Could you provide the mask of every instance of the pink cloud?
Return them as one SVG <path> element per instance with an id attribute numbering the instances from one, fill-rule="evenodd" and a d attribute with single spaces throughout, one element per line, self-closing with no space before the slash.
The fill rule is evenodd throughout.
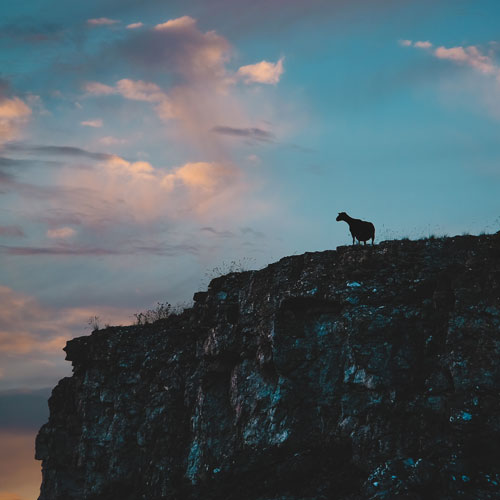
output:
<path id="1" fill-rule="evenodd" d="M 145 25 L 141 22 L 135 22 L 137 23 L 132 23 L 126 26 L 127 29 L 136 29 L 140 28 Z"/>
<path id="2" fill-rule="evenodd" d="M 84 87 L 86 91 L 90 94 L 95 95 L 108 95 L 115 94 L 117 90 L 111 86 L 107 85 L 97 82 L 87 82 Z"/>
<path id="3" fill-rule="evenodd" d="M 49 229 L 46 234 L 48 238 L 55 239 L 66 239 L 70 238 L 76 234 L 76 232 L 73 228 L 69 227 L 60 227 L 62 228 L 53 229 Z"/>
<path id="4" fill-rule="evenodd" d="M 482 73 L 495 75 L 500 78 L 500 68 L 495 64 L 490 55 L 485 54 L 476 46 L 472 45 L 470 46 L 462 46 L 448 47 L 442 46 L 436 47 L 432 53 L 437 58 L 443 60 L 448 60 L 461 65 L 469 66 Z M 400 40 L 399 43 L 404 46 L 412 46 L 417 48 L 430 49 L 434 45 L 429 41 L 417 41 L 413 43 L 409 40 Z"/>
<path id="5" fill-rule="evenodd" d="M 252 65 L 243 66 L 238 69 L 237 75 L 245 81 L 245 83 L 252 83 L 277 84 L 279 81 L 284 71 L 283 64 L 284 58 L 280 58 L 275 64 L 267 61 L 262 61 Z"/>
<path id="6" fill-rule="evenodd" d="M 73 337 L 75 329 L 82 331 L 91 316 L 97 315 L 107 322 L 130 323 L 128 316 L 124 311 L 113 308 L 108 308 L 97 305 L 91 308 L 66 308 L 57 310 L 40 304 L 35 298 L 20 292 L 15 291 L 8 287 L 0 285 L 0 354 L 15 355 L 26 355 L 32 353 L 49 354 L 60 353 L 67 340 Z"/>
<path id="7" fill-rule="evenodd" d="M 428 49 L 432 47 L 432 43 L 428 41 L 416 41 L 413 45 L 418 48 Z"/>
<path id="8" fill-rule="evenodd" d="M 86 126 L 94 128 L 101 128 L 103 125 L 103 120 L 99 118 L 100 119 L 89 120 L 80 122 L 80 123 L 82 126 Z"/>
<path id="9" fill-rule="evenodd" d="M 31 108 L 23 101 L 19 97 L 7 98 L 2 98 L 0 95 L 0 144 L 18 137 L 22 126 L 27 122 L 32 113 Z"/>
<path id="10" fill-rule="evenodd" d="M 155 109 L 159 117 L 164 120 L 167 120 L 174 117 L 174 113 L 170 99 L 165 92 L 163 92 L 159 86 L 153 83 L 140 80 L 123 79 L 118 81 L 114 87 L 97 82 L 90 82 L 85 85 L 85 90 L 90 94 L 98 96 L 118 94 L 126 99 L 147 102 L 155 104 Z M 99 126 L 95 120 L 93 125 L 90 124 L 93 122 L 82 122 L 82 125 L 94 126 L 95 127 L 102 126 L 102 121 Z"/>
<path id="11" fill-rule="evenodd" d="M 98 171 L 91 169 L 77 171 L 70 169 L 62 172 L 59 182 L 68 189 L 78 188 L 87 193 L 85 197 L 73 199 L 73 208 L 87 225 L 99 225 L 102 218 L 102 207 L 106 206 L 106 218 L 116 221 L 125 218 L 141 223 L 167 218 L 174 219 L 180 217 L 198 219 L 208 215 L 226 212 L 230 197 L 235 199 L 231 205 L 235 214 L 242 202 L 241 195 L 247 190 L 248 186 L 240 169 L 230 162 L 190 162 L 170 168 L 159 168 L 146 161 L 129 161 L 117 155 L 112 155 L 109 159 L 101 162 Z"/>
<path id="12" fill-rule="evenodd" d="M 87 24 L 91 26 L 100 26 L 111 25 L 119 23 L 121 21 L 103 17 L 99 18 L 96 18 L 87 20 Z"/>
<path id="13" fill-rule="evenodd" d="M 176 128 L 169 128 L 172 140 L 186 142 L 203 154 L 202 159 L 231 163 L 230 146 L 221 138 L 209 133 L 217 126 L 236 123 L 241 124 L 248 128 L 255 128 L 254 121 L 248 117 L 255 115 L 254 102 L 248 107 L 243 88 L 237 82 L 269 84 L 277 85 L 284 71 L 284 57 L 275 62 L 262 61 L 258 63 L 241 67 L 238 71 L 232 71 L 227 67 L 231 54 L 231 46 L 226 39 L 214 31 L 203 32 L 198 28 L 196 20 L 188 15 L 160 23 L 153 28 L 134 33 L 116 45 L 114 51 L 138 64 L 157 67 L 164 71 L 166 67 L 174 75 L 172 87 L 165 89 L 150 81 L 123 78 L 112 85 L 92 81 L 84 85 L 88 95 L 105 96 L 115 94 L 126 99 L 151 103 L 157 116 L 164 121 L 177 120 Z M 272 108 L 271 103 L 266 109 Z"/>
<path id="14" fill-rule="evenodd" d="M 461 64 L 467 65 L 483 73 L 488 74 L 499 73 L 499 68 L 495 65 L 490 57 L 484 54 L 475 46 L 464 47 L 460 46 L 448 48 L 441 46 L 434 51 L 435 56 L 440 59 L 446 59 Z"/>
<path id="15" fill-rule="evenodd" d="M 154 27 L 155 30 L 180 30 L 188 28 L 194 28 L 196 25 L 196 20 L 189 16 L 182 16 L 182 17 L 170 20 L 166 22 L 159 24 Z"/>
<path id="16" fill-rule="evenodd" d="M 126 144 L 128 140 L 124 139 L 120 139 L 112 136 L 105 136 L 98 139 L 98 142 L 104 145 L 109 146 L 119 145 Z"/>

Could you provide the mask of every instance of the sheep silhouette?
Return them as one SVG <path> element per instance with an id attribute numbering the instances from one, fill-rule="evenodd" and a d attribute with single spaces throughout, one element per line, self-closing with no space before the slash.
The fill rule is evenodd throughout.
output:
<path id="1" fill-rule="evenodd" d="M 348 214 L 344 212 L 340 212 L 337 217 L 335 221 L 344 221 L 348 223 L 349 227 L 353 240 L 353 246 L 356 238 L 359 242 L 363 241 L 365 245 L 367 240 L 372 239 L 372 246 L 374 243 L 375 233 L 375 229 L 374 225 L 370 222 L 365 221 L 358 219 L 351 218 Z"/>

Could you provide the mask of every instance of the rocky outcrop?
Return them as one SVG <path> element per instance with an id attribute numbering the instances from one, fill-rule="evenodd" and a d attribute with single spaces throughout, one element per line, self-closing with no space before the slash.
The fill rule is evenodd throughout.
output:
<path id="1" fill-rule="evenodd" d="M 36 455 L 44 463 L 40 500 L 237 499 L 247 500 L 362 499 L 500 499 L 500 234 L 411 241 L 388 241 L 374 247 L 351 247 L 284 258 L 262 270 L 230 274 L 211 281 L 208 291 L 195 294 L 195 306 L 181 314 L 146 326 L 112 327 L 68 342 L 65 350 L 75 369 L 72 377 L 61 380 L 50 397 L 50 419 L 37 436 Z"/>

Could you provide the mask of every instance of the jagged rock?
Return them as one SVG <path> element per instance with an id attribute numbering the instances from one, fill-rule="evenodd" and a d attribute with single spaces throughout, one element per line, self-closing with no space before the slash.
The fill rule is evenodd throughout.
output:
<path id="1" fill-rule="evenodd" d="M 194 308 L 151 325 L 109 328 L 68 342 L 65 350 L 75 369 L 72 377 L 61 380 L 50 397 L 50 418 L 37 437 L 36 457 L 44 462 L 40 500 L 236 499 L 247 500 L 476 499 L 500 499 L 500 234 L 412 241 L 389 241 L 373 247 L 341 247 L 336 250 L 288 257 L 260 271 L 235 273 L 212 280 L 208 292 L 196 293 Z"/>

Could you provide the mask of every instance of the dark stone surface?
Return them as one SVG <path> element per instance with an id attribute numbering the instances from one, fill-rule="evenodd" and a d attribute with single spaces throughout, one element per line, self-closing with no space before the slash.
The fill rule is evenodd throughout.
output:
<path id="1" fill-rule="evenodd" d="M 49 400 L 50 418 L 37 437 L 36 456 L 43 461 L 43 479 L 40 500 L 235 499 L 249 500 L 474 499 L 500 499 L 500 234 L 411 241 L 388 241 L 374 247 L 341 247 L 332 251 L 288 257 L 262 270 L 231 274 L 213 280 L 207 292 L 196 294 L 194 308 L 147 326 L 113 327 L 68 342 L 65 350 L 75 369 L 72 377 L 61 380 Z"/>

